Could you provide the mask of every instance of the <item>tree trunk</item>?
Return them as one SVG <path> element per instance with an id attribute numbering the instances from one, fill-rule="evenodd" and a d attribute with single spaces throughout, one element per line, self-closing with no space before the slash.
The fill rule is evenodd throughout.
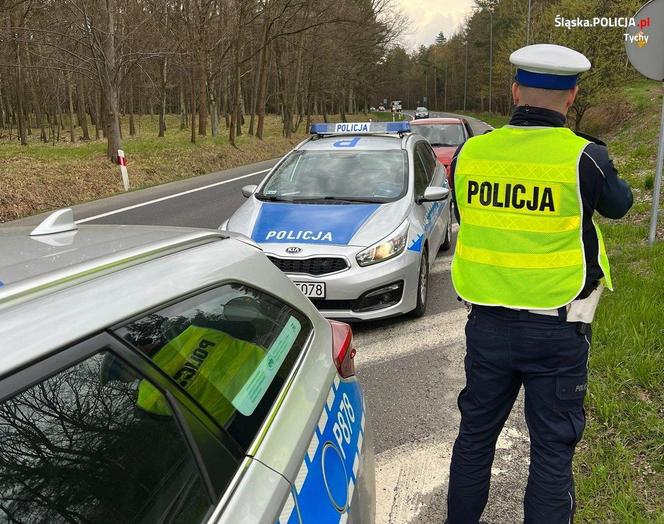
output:
<path id="1" fill-rule="evenodd" d="M 103 87 L 105 107 L 107 112 L 105 116 L 106 120 L 105 124 L 107 143 L 107 155 L 113 162 L 117 163 L 117 151 L 122 148 L 121 137 L 119 103 L 119 79 L 117 70 L 115 40 L 116 35 L 115 24 L 115 17 L 117 10 L 115 0 L 105 0 L 106 30 L 102 36 L 103 40 L 102 44 L 103 50 L 102 65 L 98 70 L 100 74 L 100 83 Z"/>
<path id="2" fill-rule="evenodd" d="M 89 142 L 90 138 L 88 124 L 87 122 L 86 109 L 83 80 L 77 86 L 78 101 L 77 105 L 78 113 L 78 117 L 82 130 L 83 135 L 82 139 Z"/>
<path id="3" fill-rule="evenodd" d="M 165 118 L 166 114 L 167 82 L 167 57 L 162 58 L 161 71 L 161 80 L 160 89 L 161 99 L 159 119 L 159 130 L 158 137 L 165 137 L 166 127 L 166 123 Z"/>
<path id="4" fill-rule="evenodd" d="M 209 88 L 208 92 L 210 100 L 210 112 L 211 134 L 215 138 L 218 134 L 218 114 L 217 101 L 214 86 L 214 84 L 211 79 L 208 79 L 208 84 Z"/>
<path id="5" fill-rule="evenodd" d="M 23 73 L 21 55 L 21 48 L 19 34 L 15 31 L 15 48 L 16 70 L 16 87 L 17 109 L 17 129 L 21 145 L 27 145 L 27 132 L 25 120 L 24 107 Z M 16 20 L 13 25 L 18 28 L 19 22 L 18 8 L 19 10 L 21 4 L 17 4 L 16 9 Z"/>
<path id="6" fill-rule="evenodd" d="M 5 129 L 5 123 L 6 113 L 4 101 L 3 96 L 2 86 L 0 83 L 0 129 Z"/>
<path id="7" fill-rule="evenodd" d="M 239 98 L 240 94 L 240 73 L 239 56 L 240 52 L 239 49 L 240 43 L 238 38 L 235 44 L 233 75 L 233 84 L 232 105 L 229 129 L 229 143 L 235 146 L 236 142 L 235 141 L 236 135 L 238 128 L 239 108 L 240 104 Z"/>
<path id="8" fill-rule="evenodd" d="M 207 88 L 206 84 L 207 66 L 204 59 L 201 62 L 199 69 L 200 76 L 199 80 L 200 84 L 200 89 L 198 95 L 199 104 L 198 105 L 199 117 L 198 134 L 202 136 L 206 136 L 207 130 Z"/>
<path id="9" fill-rule="evenodd" d="M 265 6 L 262 35 L 261 50 L 259 61 L 258 86 L 256 97 L 257 124 L 256 135 L 259 139 L 263 140 L 265 118 L 267 85 L 268 79 L 268 66 L 270 54 L 269 36 L 270 30 L 270 11 L 271 1 L 266 1 Z"/>
<path id="10" fill-rule="evenodd" d="M 95 123 L 95 135 L 97 140 L 101 137 L 105 138 L 106 134 L 104 121 L 105 117 L 104 116 L 105 114 L 102 109 L 103 102 L 103 98 L 101 94 L 95 89 L 95 110 L 96 114 Z"/>
<path id="11" fill-rule="evenodd" d="M 240 74 L 239 61 L 236 75 L 236 79 L 238 83 L 237 88 L 237 105 L 236 126 L 237 126 L 236 133 L 237 138 L 243 134 L 242 130 L 242 126 L 244 123 L 244 109 L 243 94 Z"/>
<path id="12" fill-rule="evenodd" d="M 73 143 L 76 141 L 74 122 L 74 116 L 73 95 L 70 77 L 69 72 L 65 76 L 65 81 L 67 93 L 68 102 L 69 120 L 69 126 L 70 142 Z"/>
<path id="13" fill-rule="evenodd" d="M 131 87 L 129 93 L 129 133 L 132 137 L 136 135 L 135 114 L 135 85 L 132 80 Z"/>
<path id="14" fill-rule="evenodd" d="M 342 122 L 347 122 L 346 110 L 345 105 L 345 88 L 342 88 L 341 94 L 338 101 L 339 103 L 339 109 L 340 117 Z"/>
<path id="15" fill-rule="evenodd" d="M 184 90 L 184 86 L 182 80 L 180 81 L 179 90 L 180 116 L 180 130 L 186 129 L 188 120 L 187 115 L 186 107 Z"/>
<path id="16" fill-rule="evenodd" d="M 29 76 L 28 81 L 30 85 L 30 90 L 32 98 L 33 109 L 40 129 L 40 140 L 46 144 L 48 140 L 44 123 L 44 119 L 41 108 L 41 102 L 37 95 L 36 89 L 37 81 L 35 80 L 35 76 L 31 67 L 31 61 L 29 52 L 26 56 L 27 64 L 30 69 L 28 75 Z M 0 97 L 0 107 L 2 104 L 1 95 Z M 0 128 L 2 125 L 0 122 Z"/>
<path id="17" fill-rule="evenodd" d="M 195 124 L 196 120 L 196 90 L 195 71 L 195 67 L 191 75 L 191 107 L 190 111 L 191 115 L 191 136 L 190 141 L 195 144 L 196 140 L 196 128 Z"/>

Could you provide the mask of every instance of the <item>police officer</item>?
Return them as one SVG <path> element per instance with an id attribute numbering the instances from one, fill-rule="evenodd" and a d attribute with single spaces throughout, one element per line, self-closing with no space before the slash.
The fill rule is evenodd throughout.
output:
<path id="1" fill-rule="evenodd" d="M 594 211 L 614 220 L 623 217 L 632 205 L 631 189 L 619 176 L 602 141 L 564 128 L 567 112 L 577 96 L 577 76 L 591 67 L 586 57 L 571 49 L 554 45 L 531 45 L 515 51 L 509 59 L 517 68 L 512 94 L 516 106 L 509 125 L 467 141 L 457 152 L 451 166 L 456 212 L 460 227 L 451 275 L 458 296 L 471 306 L 467 324 L 466 385 L 457 399 L 462 418 L 451 461 L 448 497 L 448 523 L 477 524 L 486 505 L 496 441 L 522 385 L 525 391 L 525 416 L 531 440 L 530 470 L 524 501 L 525 523 L 571 523 L 575 508 L 572 462 L 574 448 L 581 438 L 585 423 L 583 404 L 587 386 L 587 361 L 591 337 L 590 325 L 603 285 L 611 288 L 609 264 L 599 228 L 593 222 Z"/>

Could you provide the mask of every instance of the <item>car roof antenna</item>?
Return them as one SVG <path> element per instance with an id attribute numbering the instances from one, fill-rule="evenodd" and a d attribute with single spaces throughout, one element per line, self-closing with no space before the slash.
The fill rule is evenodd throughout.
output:
<path id="1" fill-rule="evenodd" d="M 65 208 L 52 213 L 37 226 L 30 234 L 30 236 L 50 235 L 70 231 L 77 230 L 77 226 L 74 220 L 73 210 L 70 208 Z"/>

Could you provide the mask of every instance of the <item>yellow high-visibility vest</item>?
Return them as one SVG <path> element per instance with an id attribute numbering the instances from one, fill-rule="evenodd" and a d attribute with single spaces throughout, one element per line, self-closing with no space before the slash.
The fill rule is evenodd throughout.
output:
<path id="1" fill-rule="evenodd" d="M 585 285 L 586 271 L 582 232 L 582 207 L 578 167 L 581 154 L 588 142 L 567 128 L 535 128 L 506 126 L 486 134 L 472 138 L 465 143 L 457 159 L 454 177 L 454 188 L 461 221 L 452 267 L 452 279 L 457 294 L 469 303 L 525 309 L 552 309 L 562 307 L 576 298 Z M 612 288 L 608 259 L 600 230 L 595 223 L 599 247 L 599 264 L 603 271 L 607 287 Z"/>
<path id="2" fill-rule="evenodd" d="M 249 379 L 251 375 L 265 356 L 265 350 L 259 346 L 243 340 L 235 338 L 221 331 L 191 325 L 157 352 L 151 359 L 162 370 L 170 376 L 198 402 L 222 427 L 234 415 L 235 409 L 231 402 Z M 171 411 L 165 398 L 150 382 L 144 380 L 139 384 L 137 406 L 146 411 L 160 415 L 170 415 Z"/>

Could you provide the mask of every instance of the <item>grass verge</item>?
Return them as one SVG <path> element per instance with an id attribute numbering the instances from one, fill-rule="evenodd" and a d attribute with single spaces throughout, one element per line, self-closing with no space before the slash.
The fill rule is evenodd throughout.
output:
<path id="1" fill-rule="evenodd" d="M 480 113 L 475 113 L 465 112 L 464 115 L 475 118 L 485 122 L 495 128 L 501 127 L 509 122 L 510 116 L 493 113 L 484 112 Z"/>
<path id="2" fill-rule="evenodd" d="M 62 141 L 54 145 L 41 143 L 38 139 L 38 130 L 34 131 L 28 146 L 21 146 L 14 140 L 0 139 L 0 223 L 42 212 L 113 195 L 123 191 L 119 168 L 108 161 L 105 155 L 106 140 L 68 142 Z M 219 137 L 197 136 L 195 145 L 190 142 L 190 130 L 179 128 L 179 117 L 168 114 L 166 137 L 157 138 L 158 116 L 145 116 L 136 119 L 137 136 L 129 137 L 128 118 L 122 120 L 123 148 L 127 157 L 131 189 L 135 190 L 207 173 L 280 157 L 306 136 L 304 122 L 290 140 L 283 138 L 281 120 L 272 114 L 266 117 L 264 140 L 259 140 L 245 133 L 236 140 L 236 148 L 228 143 L 227 132 L 222 122 Z M 329 115 L 330 121 L 339 121 L 339 115 Z M 367 119 L 368 115 L 354 115 L 353 119 Z"/>
<path id="3" fill-rule="evenodd" d="M 615 292 L 605 292 L 596 316 L 590 359 L 589 395 L 586 403 L 588 422 L 585 434 L 575 457 L 578 507 L 577 522 L 664 523 L 664 225 L 660 217 L 659 242 L 650 248 L 646 242 L 652 194 L 647 182 L 654 174 L 657 137 L 661 104 L 661 90 L 656 82 L 639 82 L 624 89 L 624 100 L 638 118 L 627 118 L 617 130 L 605 137 L 619 172 L 632 186 L 636 202 L 625 219 L 616 222 L 600 220 L 610 258 L 615 288 Z"/>

